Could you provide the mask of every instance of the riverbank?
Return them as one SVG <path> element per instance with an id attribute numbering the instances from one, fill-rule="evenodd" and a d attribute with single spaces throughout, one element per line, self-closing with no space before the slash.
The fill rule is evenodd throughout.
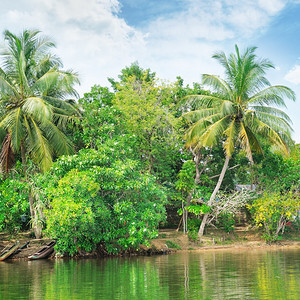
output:
<path id="1" fill-rule="evenodd" d="M 289 247 L 300 247 L 300 236 L 291 235 L 286 238 L 271 244 L 267 244 L 261 236 L 260 232 L 254 229 L 249 229 L 245 227 L 239 227 L 232 233 L 227 233 L 220 230 L 212 229 L 208 230 L 206 234 L 199 240 L 192 240 L 181 232 L 177 232 L 176 230 L 161 230 L 158 239 L 153 240 L 150 247 L 163 250 L 168 249 L 172 252 L 179 251 L 191 251 L 195 250 L 200 251 L 222 249 L 228 249 L 257 248 L 262 249 L 264 248 L 273 249 Z"/>
<path id="2" fill-rule="evenodd" d="M 119 255 L 146 255 L 167 254 L 180 251 L 202 251 L 224 249 L 234 250 L 243 249 L 274 249 L 292 247 L 300 247 L 300 238 L 296 236 L 289 236 L 289 238 L 278 241 L 269 245 L 261 237 L 261 233 L 256 230 L 245 228 L 247 227 L 239 227 L 232 233 L 227 233 L 220 230 L 211 229 L 206 232 L 206 235 L 201 238 L 201 240 L 192 240 L 186 235 L 173 229 L 166 229 L 160 230 L 158 238 L 151 241 L 151 246 L 149 247 L 142 245 L 138 251 L 126 251 Z M 11 258 L 12 259 L 28 259 L 28 256 L 34 253 L 52 240 L 50 239 L 32 239 L 32 235 L 29 232 L 25 233 L 21 233 L 12 237 L 6 234 L 0 234 L 0 251 L 10 243 L 13 241 L 19 240 L 21 246 L 28 241 L 30 241 L 29 245 Z M 77 256 L 78 258 L 97 257 L 101 257 L 109 255 L 100 248 L 91 253 L 82 252 Z M 49 259 L 55 259 L 56 257 L 54 253 Z"/>

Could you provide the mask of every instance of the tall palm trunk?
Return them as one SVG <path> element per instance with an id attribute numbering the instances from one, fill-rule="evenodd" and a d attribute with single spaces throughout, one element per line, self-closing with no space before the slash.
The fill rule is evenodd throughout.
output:
<path id="1" fill-rule="evenodd" d="M 226 171 L 227 169 L 230 158 L 230 157 L 226 155 L 226 158 L 220 175 L 216 186 L 208 202 L 208 206 L 210 206 L 214 200 L 218 191 L 219 191 L 221 185 Z M 209 215 L 207 212 L 204 216 L 199 229 L 198 234 L 199 237 L 203 236 L 204 231 L 205 227 Z"/>
<path id="2" fill-rule="evenodd" d="M 31 189 L 28 193 L 29 203 L 30 212 L 32 225 L 32 228 L 36 238 L 38 239 L 41 238 L 42 226 L 37 221 L 39 218 L 39 213 L 36 209 L 34 203 L 34 198 L 32 194 Z M 22 142 L 21 140 L 21 146 L 20 144 L 21 152 L 21 156 L 23 168 L 25 179 L 28 183 L 27 169 L 26 162 L 26 151 L 23 140 Z"/>

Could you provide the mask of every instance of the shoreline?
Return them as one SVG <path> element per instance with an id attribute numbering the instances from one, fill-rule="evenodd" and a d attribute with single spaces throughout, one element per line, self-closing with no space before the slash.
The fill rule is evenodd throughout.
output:
<path id="1" fill-rule="evenodd" d="M 291 240 L 287 239 L 278 241 L 268 245 L 259 235 L 257 231 L 249 230 L 237 233 L 228 234 L 220 231 L 213 231 L 202 237 L 201 241 L 192 241 L 184 234 L 171 229 L 163 229 L 165 230 L 160 230 L 158 238 L 151 241 L 149 247 L 142 245 L 140 247 L 137 251 L 127 250 L 115 255 L 106 254 L 96 250 L 91 253 L 83 252 L 73 257 L 77 259 L 96 258 L 112 257 L 145 256 L 158 255 L 185 252 L 227 251 L 235 251 L 256 250 L 258 251 L 288 249 L 300 249 L 300 240 Z M 19 239 L 21 245 L 30 240 L 30 242 L 27 248 L 23 249 L 17 254 L 5 261 L 28 260 L 28 256 L 34 253 L 52 240 L 47 238 L 39 239 L 31 239 L 24 236 L 16 236 L 14 239 L 0 240 L 0 251 L 8 244 Z M 47 259 L 57 259 L 68 258 L 68 256 L 61 256 L 53 254 Z"/>

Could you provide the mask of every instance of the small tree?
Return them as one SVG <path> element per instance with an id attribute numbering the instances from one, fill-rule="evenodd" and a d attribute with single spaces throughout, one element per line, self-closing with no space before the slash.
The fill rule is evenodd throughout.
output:
<path id="1" fill-rule="evenodd" d="M 300 196 L 298 191 L 293 191 L 292 189 L 283 193 L 277 192 L 270 192 L 266 193 L 260 198 L 255 200 L 253 204 L 249 206 L 254 212 L 254 217 L 255 223 L 259 226 L 263 226 L 264 230 L 264 237 L 267 242 L 272 242 L 277 240 L 280 233 L 284 234 L 285 227 L 288 221 L 296 217 L 299 212 L 300 208 Z"/>

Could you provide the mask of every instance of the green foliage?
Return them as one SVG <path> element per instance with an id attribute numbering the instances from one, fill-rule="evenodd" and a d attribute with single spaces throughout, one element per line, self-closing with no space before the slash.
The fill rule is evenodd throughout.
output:
<path id="1" fill-rule="evenodd" d="M 270 192 L 266 193 L 261 197 L 255 200 L 252 205 L 249 206 L 252 211 L 255 223 L 259 226 L 263 226 L 264 230 L 264 237 L 267 242 L 272 242 L 277 240 L 281 230 L 283 234 L 287 222 L 297 216 L 298 212 L 300 208 L 300 201 L 299 192 L 295 191 L 291 189 L 291 190 L 283 193 L 277 192 Z"/>
<path id="2" fill-rule="evenodd" d="M 164 205 L 166 198 L 164 191 L 155 183 L 155 178 L 150 175 L 140 173 L 138 163 L 129 159 L 119 160 L 113 160 L 111 156 L 97 150 L 83 150 L 77 155 L 62 158 L 55 163 L 50 174 L 52 183 L 47 189 L 47 195 L 51 200 L 51 207 L 47 211 L 47 232 L 54 238 L 58 240 L 57 245 L 58 250 L 73 255 L 81 250 L 88 251 L 95 249 L 97 244 L 102 244 L 110 253 L 114 253 L 131 248 L 136 248 L 141 244 L 148 244 L 149 240 L 157 236 L 157 227 L 160 222 L 165 220 L 165 210 Z"/>
<path id="3" fill-rule="evenodd" d="M 114 98 L 114 94 L 110 92 L 108 88 L 94 85 L 89 93 L 85 93 L 83 97 L 79 101 L 83 110 L 82 114 L 81 125 L 82 130 L 80 135 L 85 147 L 88 147 L 98 149 L 107 141 L 114 138 L 119 135 L 125 133 L 122 115 L 119 109 L 113 106 L 112 102 Z"/>
<path id="4" fill-rule="evenodd" d="M 179 250 L 182 249 L 180 246 L 175 243 L 171 241 L 166 241 L 166 245 L 170 248 L 177 249 Z"/>
<path id="5" fill-rule="evenodd" d="M 202 147 L 209 147 L 217 145 L 220 141 L 220 139 L 224 139 L 223 147 L 227 157 L 231 157 L 238 144 L 245 152 L 250 161 L 253 161 L 252 152 L 261 152 L 260 138 L 274 145 L 284 153 L 287 153 L 287 146 L 291 141 L 290 134 L 291 130 L 289 117 L 284 112 L 269 106 L 273 105 L 285 107 L 284 98 L 289 98 L 295 101 L 295 93 L 290 89 L 283 86 L 270 86 L 269 81 L 264 77 L 267 70 L 274 67 L 272 63 L 266 59 L 259 60 L 255 54 L 256 47 L 247 48 L 242 54 L 236 45 L 235 52 L 227 57 L 224 52 L 217 53 L 213 56 L 225 69 L 225 80 L 213 75 L 203 74 L 203 84 L 209 85 L 215 93 L 210 95 L 195 95 L 186 97 L 187 101 L 192 104 L 196 104 L 196 110 L 187 112 L 183 117 L 191 123 L 186 135 L 187 146 Z"/>
<path id="6" fill-rule="evenodd" d="M 119 84 L 122 83 L 126 83 L 129 79 L 133 77 L 138 81 L 144 81 L 149 82 L 154 81 L 155 77 L 155 73 L 153 71 L 152 73 L 150 69 L 145 70 L 141 67 L 139 66 L 138 62 L 133 62 L 129 67 L 125 67 L 125 68 L 121 70 L 121 74 L 117 77 L 121 80 L 118 82 L 112 78 L 108 78 L 108 80 L 111 84 L 114 90 L 118 92 Z"/>
<path id="7" fill-rule="evenodd" d="M 195 165 L 193 161 L 189 160 L 184 163 L 179 173 L 178 174 L 178 179 L 175 183 L 175 188 L 179 191 L 183 193 L 184 193 L 185 198 L 189 192 L 193 189 L 195 185 L 194 180 L 195 182 L 194 176 L 195 178 Z"/>
<path id="8" fill-rule="evenodd" d="M 257 175 L 257 179 L 263 189 L 282 191 L 290 190 L 292 187 L 298 189 L 300 188 L 300 159 L 297 153 L 300 153 L 299 148 L 295 147 L 294 151 L 291 153 L 290 157 L 284 157 L 279 154 L 270 152 L 269 148 L 265 150 L 265 154 L 260 163 L 257 167 L 256 171 Z"/>
<path id="9" fill-rule="evenodd" d="M 135 76 L 127 78 L 126 82 L 121 82 L 118 86 L 118 91 L 113 102 L 124 115 L 124 123 L 125 131 L 136 137 L 136 143 L 135 148 L 138 148 L 139 158 L 144 164 L 144 168 L 152 173 L 156 173 L 160 181 L 169 183 L 177 175 L 174 171 L 179 157 L 179 151 L 181 143 L 179 138 L 174 130 L 176 121 L 170 109 L 171 102 L 170 93 L 173 87 L 166 85 L 159 85 L 153 81 L 148 81 L 145 79 L 137 80 Z"/>
<path id="10" fill-rule="evenodd" d="M 185 135 L 186 147 L 191 147 L 195 149 L 211 148 L 222 144 L 226 159 L 225 163 L 215 188 L 209 200 L 209 206 L 214 199 L 221 185 L 230 159 L 238 146 L 243 150 L 250 162 L 254 162 L 252 152 L 262 153 L 261 139 L 277 148 L 283 153 L 288 153 L 288 147 L 291 143 L 291 131 L 290 118 L 282 111 L 269 105 L 285 107 L 285 97 L 295 101 L 295 93 L 286 86 L 271 86 L 265 75 L 267 70 L 275 67 L 268 59 L 258 59 L 255 53 L 256 47 L 247 48 L 242 54 L 236 45 L 235 52 L 226 57 L 224 52 L 215 53 L 213 57 L 224 67 L 225 75 L 224 79 L 214 75 L 203 74 L 202 83 L 211 87 L 211 94 L 191 95 L 184 97 L 189 108 L 183 117 L 189 125 Z M 200 235 L 204 233 L 205 221 L 201 227 Z"/>
<path id="11" fill-rule="evenodd" d="M 29 188 L 27 183 L 22 180 L 18 177 L 12 177 L 4 180 L 0 182 L 0 230 L 6 230 L 10 232 L 15 232 L 25 228 L 29 221 L 30 211 L 29 212 L 28 194 Z M 23 223 L 22 219 L 22 215 L 25 219 Z"/>
<path id="12" fill-rule="evenodd" d="M 6 30 L 4 33 L 5 45 L 2 49 L 0 80 L 2 112 L 0 116 L 0 129 L 6 131 L 6 138 L 1 151 L 1 167 L 6 172 L 11 168 L 14 154 L 22 154 L 22 164 L 26 164 L 26 153 L 42 171 L 46 171 L 52 165 L 53 155 L 71 154 L 73 150 L 71 142 L 64 133 L 65 126 L 77 113 L 73 104 L 64 100 L 71 96 L 78 96 L 73 86 L 79 82 L 77 74 L 70 71 L 61 70 L 62 64 L 59 58 L 51 53 L 51 49 L 56 45 L 45 36 L 41 36 L 39 31 L 25 30 L 18 36 Z"/>
<path id="13" fill-rule="evenodd" d="M 199 216 L 201 214 L 209 213 L 210 211 L 210 207 L 205 204 L 200 205 L 196 205 L 192 204 L 190 205 L 186 207 L 185 207 L 187 211 L 191 212 L 192 213 L 197 216 Z"/>
<path id="14" fill-rule="evenodd" d="M 211 195 L 210 189 L 209 187 L 198 185 L 200 186 L 197 186 L 195 191 L 194 198 L 197 199 L 201 200 L 202 204 L 203 203 L 207 202 Z"/>
<path id="15" fill-rule="evenodd" d="M 217 226 L 222 228 L 226 231 L 225 232 L 229 233 L 233 231 L 234 231 L 234 227 L 235 223 L 234 214 L 230 212 L 226 212 L 219 214 L 216 223 Z"/>
<path id="16" fill-rule="evenodd" d="M 198 231 L 201 224 L 201 219 L 197 218 L 189 218 L 188 221 L 188 235 L 189 239 L 195 242 L 198 238 Z"/>
<path id="17" fill-rule="evenodd" d="M 47 224 L 47 230 L 51 236 L 57 240 L 57 248 L 61 251 L 65 251 L 72 255 L 76 253 L 78 249 L 82 249 L 86 251 L 91 251 L 94 247 L 96 243 L 100 242 L 101 238 L 101 228 L 99 228 L 101 221 L 105 225 L 110 217 L 110 213 L 102 203 L 98 203 L 95 199 L 97 193 L 100 187 L 95 181 L 91 172 L 83 171 L 78 171 L 74 169 L 61 179 L 56 187 L 48 190 L 48 194 L 53 199 L 51 202 L 51 209 L 46 210 Z"/>

